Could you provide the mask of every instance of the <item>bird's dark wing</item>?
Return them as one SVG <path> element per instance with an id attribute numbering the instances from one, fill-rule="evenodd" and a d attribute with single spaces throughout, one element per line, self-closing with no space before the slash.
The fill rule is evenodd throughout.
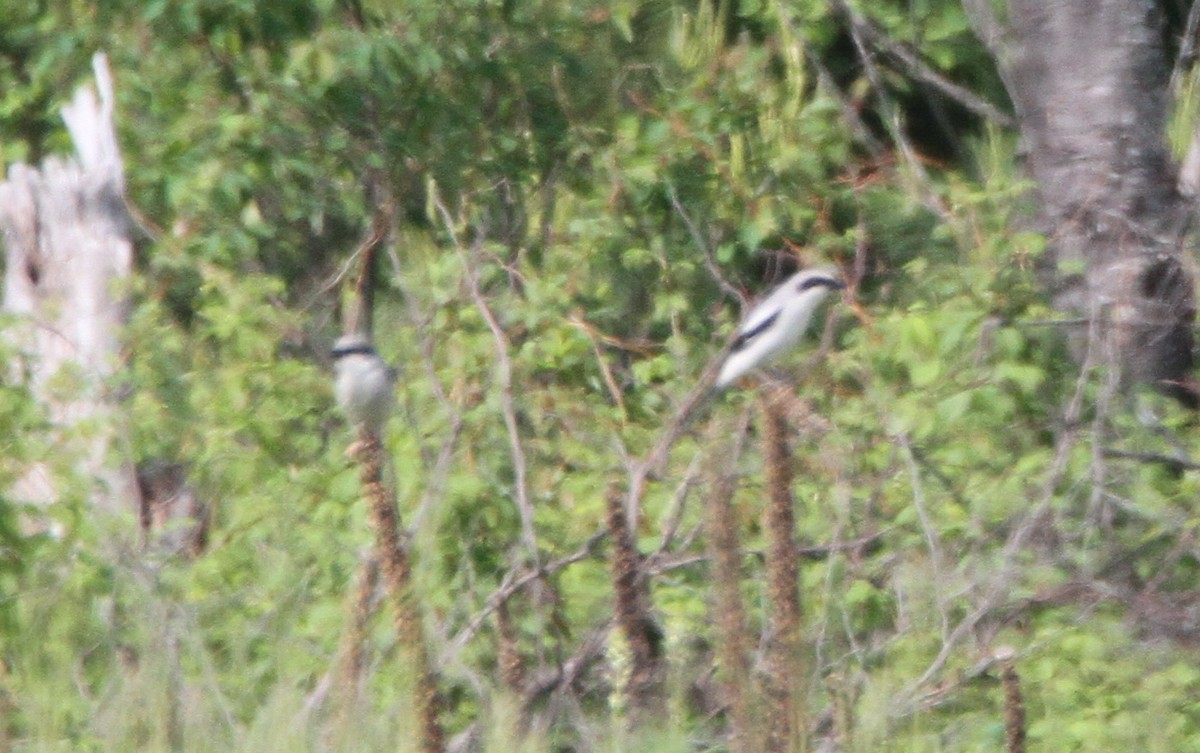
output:
<path id="1" fill-rule="evenodd" d="M 802 280 L 797 287 L 797 292 L 802 292 L 817 287 L 827 287 L 833 290 L 845 288 L 845 283 L 835 277 L 820 275 L 814 275 Z"/>
<path id="2" fill-rule="evenodd" d="M 351 344 L 353 345 L 336 346 L 332 349 L 330 354 L 334 359 L 350 355 L 371 355 L 375 354 L 374 348 L 367 344 Z"/>
<path id="3" fill-rule="evenodd" d="M 777 310 L 765 318 L 757 322 L 751 327 L 739 333 L 736 337 L 731 347 L 731 352 L 736 352 L 742 349 L 752 340 L 757 336 L 772 326 L 779 316 L 781 311 Z"/>

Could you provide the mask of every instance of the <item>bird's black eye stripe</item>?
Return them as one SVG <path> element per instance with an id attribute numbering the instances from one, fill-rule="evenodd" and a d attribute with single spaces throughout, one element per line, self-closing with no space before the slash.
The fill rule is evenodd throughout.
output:
<path id="1" fill-rule="evenodd" d="M 742 349 L 754 338 L 772 326 L 779 316 L 779 311 L 776 312 L 751 329 L 741 333 L 736 337 L 731 347 L 731 352 L 736 352 Z"/>
<path id="2" fill-rule="evenodd" d="M 844 283 L 833 278 L 827 277 L 809 277 L 800 282 L 796 290 L 802 292 L 818 286 L 824 286 L 833 289 L 838 289 L 846 287 Z"/>
<path id="3" fill-rule="evenodd" d="M 371 355 L 375 352 L 372 346 L 366 345 L 356 345 L 334 348 L 331 352 L 332 357 L 337 358 L 349 355 L 359 354 L 360 355 Z"/>

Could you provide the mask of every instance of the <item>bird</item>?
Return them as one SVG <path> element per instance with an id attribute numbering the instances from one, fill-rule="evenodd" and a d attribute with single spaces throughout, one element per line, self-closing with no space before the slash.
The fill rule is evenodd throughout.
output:
<path id="1" fill-rule="evenodd" d="M 364 429 L 374 436 L 379 436 L 386 423 L 395 401 L 394 393 L 398 372 L 380 357 L 367 337 L 361 334 L 349 334 L 337 339 L 331 351 L 335 372 L 334 393 L 339 406 L 352 425 Z"/>
<path id="2" fill-rule="evenodd" d="M 752 309 L 739 328 L 715 383 L 715 389 L 723 389 L 755 368 L 768 364 L 796 344 L 807 329 L 814 312 L 823 299 L 831 292 L 846 287 L 834 267 L 823 266 L 799 271 L 789 278 Z"/>

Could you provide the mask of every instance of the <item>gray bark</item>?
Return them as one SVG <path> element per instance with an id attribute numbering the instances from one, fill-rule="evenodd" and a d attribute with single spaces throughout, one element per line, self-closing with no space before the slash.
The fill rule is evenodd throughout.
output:
<path id="1" fill-rule="evenodd" d="M 1026 166 L 1038 189 L 1040 224 L 1050 243 L 1045 275 L 1054 288 L 1054 302 L 1060 309 L 1098 318 L 1105 341 L 1100 352 L 1109 353 L 1126 382 L 1146 382 L 1196 408 L 1198 395 L 1192 380 L 1194 300 L 1192 278 L 1184 263 L 1190 207 L 1177 189 L 1177 173 L 1165 145 L 1170 65 L 1163 48 L 1162 21 L 1156 2 L 1144 0 L 1007 0 L 1007 19 L 993 17 L 985 0 L 964 0 L 983 38 L 996 54 L 1011 97 L 1017 108 Z"/>
<path id="2" fill-rule="evenodd" d="M 113 122 L 113 88 L 105 57 L 98 53 L 93 62 L 100 97 L 89 87 L 81 88 L 62 113 L 77 151 L 77 159 L 47 159 L 38 170 L 22 164 L 13 165 L 0 189 L 0 219 L 5 255 L 3 310 L 15 316 L 18 324 L 3 331 L 26 356 L 32 391 L 45 405 L 56 434 L 54 442 L 92 486 L 92 498 L 99 507 L 128 513 L 137 512 L 139 497 L 133 467 L 124 453 L 126 434 L 114 382 L 120 370 L 120 338 L 129 315 L 127 288 L 132 269 L 132 247 L 124 198 L 123 170 Z M 33 468 L 13 492 L 23 500 L 40 503 L 54 501 L 62 490 L 46 468 Z"/>

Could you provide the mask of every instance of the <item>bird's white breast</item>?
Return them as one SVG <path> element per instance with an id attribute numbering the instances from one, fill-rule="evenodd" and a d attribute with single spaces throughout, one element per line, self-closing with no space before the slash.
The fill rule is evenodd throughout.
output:
<path id="1" fill-rule="evenodd" d="M 363 425 L 375 432 L 380 432 L 394 403 L 393 378 L 387 365 L 378 357 L 359 354 L 351 354 L 340 358 L 335 364 L 336 376 L 334 388 L 338 404 L 352 423 Z"/>

